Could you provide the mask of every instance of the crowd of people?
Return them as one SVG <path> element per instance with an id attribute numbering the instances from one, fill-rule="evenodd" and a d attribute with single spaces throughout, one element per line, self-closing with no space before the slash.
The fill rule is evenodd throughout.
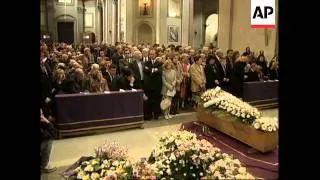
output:
<path id="1" fill-rule="evenodd" d="M 42 42 L 40 48 L 41 100 L 42 110 L 47 117 L 55 117 L 56 112 L 55 103 L 55 94 L 83 93 L 88 92 L 97 93 L 107 91 L 114 91 L 136 89 L 142 89 L 144 92 L 144 116 L 145 120 L 157 119 L 164 113 L 165 119 L 169 119 L 181 109 L 191 107 L 195 107 L 199 99 L 200 94 L 207 89 L 219 86 L 223 89 L 241 98 L 242 94 L 242 83 L 246 81 L 274 80 L 279 79 L 278 68 L 278 60 L 276 56 L 269 61 L 266 58 L 262 49 L 256 57 L 249 47 L 242 53 L 231 49 L 227 50 L 225 55 L 223 50 L 212 46 L 206 47 L 196 50 L 189 46 L 185 47 L 170 45 L 168 47 L 156 45 L 130 45 L 126 43 L 118 43 L 113 46 L 102 44 L 97 44 L 73 46 L 62 43 L 46 44 Z"/>
<path id="2" fill-rule="evenodd" d="M 52 139 L 54 138 L 54 128 L 52 122 L 56 116 L 56 110 L 55 95 L 60 94 L 85 93 L 102 93 L 106 91 L 112 91 L 142 89 L 144 93 L 144 120 L 158 119 L 163 114 L 165 119 L 170 119 L 182 109 L 195 108 L 199 100 L 201 93 L 208 89 L 218 86 L 240 98 L 242 97 L 242 82 L 249 81 L 279 80 L 277 55 L 268 62 L 262 49 L 257 56 L 247 47 L 243 53 L 230 49 L 224 54 L 224 50 L 209 46 L 196 50 L 189 46 L 185 47 L 170 45 L 168 47 L 156 45 L 151 46 L 142 44 L 136 46 L 125 43 L 117 43 L 113 46 L 104 44 L 95 44 L 74 46 L 63 43 L 47 44 L 41 41 L 40 48 L 40 67 L 41 87 L 40 106 L 41 142 L 41 172 L 51 172 L 57 169 L 49 166 L 49 157 L 51 150 Z"/>

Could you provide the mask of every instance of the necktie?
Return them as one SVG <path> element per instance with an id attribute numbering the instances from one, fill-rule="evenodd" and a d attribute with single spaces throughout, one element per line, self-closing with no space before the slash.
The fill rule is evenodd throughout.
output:
<path id="1" fill-rule="evenodd" d="M 108 71 L 108 73 L 110 77 L 112 83 L 113 77 Z"/>

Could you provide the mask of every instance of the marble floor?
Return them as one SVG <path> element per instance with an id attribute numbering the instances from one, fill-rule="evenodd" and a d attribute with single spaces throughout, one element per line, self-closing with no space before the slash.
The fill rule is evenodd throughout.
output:
<path id="1" fill-rule="evenodd" d="M 123 145 L 126 145 L 128 148 L 129 157 L 135 159 L 142 157 L 148 156 L 151 151 L 153 147 L 157 142 L 158 137 L 162 134 L 164 134 L 167 132 L 177 131 L 180 127 L 181 123 L 196 120 L 195 112 L 190 113 L 186 113 L 180 114 L 176 116 L 170 120 L 166 120 L 162 119 L 155 121 L 146 121 L 143 129 L 138 128 L 102 134 L 93 135 L 62 139 L 54 141 L 53 146 L 50 163 L 54 166 L 58 167 L 58 171 L 50 174 L 44 174 L 41 180 L 59 180 L 64 179 L 58 174 L 61 172 L 68 166 L 72 164 L 76 161 L 82 156 L 94 155 L 94 147 L 102 144 L 106 141 L 111 142 L 115 141 Z M 263 110 L 263 115 L 271 117 L 278 117 L 278 109 L 270 109 L 268 110 Z"/>

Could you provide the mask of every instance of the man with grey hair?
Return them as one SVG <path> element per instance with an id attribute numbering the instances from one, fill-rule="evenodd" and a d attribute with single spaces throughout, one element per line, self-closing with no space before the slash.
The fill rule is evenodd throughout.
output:
<path id="1" fill-rule="evenodd" d="M 230 74 L 227 72 L 226 61 L 224 58 L 222 49 L 217 49 L 215 55 L 216 53 L 216 58 L 219 60 L 215 62 L 218 68 L 218 81 L 220 82 L 221 86 L 224 90 L 226 90 L 228 85 L 229 85 L 230 79 L 232 77 L 227 76 Z"/>
<path id="2" fill-rule="evenodd" d="M 148 48 L 144 48 L 142 51 L 142 59 L 144 63 L 148 61 L 149 59 L 148 55 L 149 57 L 149 49 Z"/>
<path id="3" fill-rule="evenodd" d="M 133 60 L 130 64 L 129 62 L 129 69 L 131 69 L 134 74 L 135 78 L 135 82 L 137 87 L 142 88 L 143 83 L 144 79 L 144 71 L 143 73 L 144 67 L 144 62 L 142 60 L 142 54 L 139 50 L 135 50 L 133 53 Z"/>
<path id="4" fill-rule="evenodd" d="M 190 49 L 189 52 L 189 61 L 191 65 L 194 63 L 195 51 L 194 49 Z"/>

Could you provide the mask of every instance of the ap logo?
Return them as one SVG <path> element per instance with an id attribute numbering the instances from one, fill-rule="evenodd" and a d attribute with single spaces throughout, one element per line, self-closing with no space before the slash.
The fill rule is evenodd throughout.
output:
<path id="1" fill-rule="evenodd" d="M 251 27 L 254 28 L 275 28 L 275 18 L 276 20 L 275 13 L 275 0 L 251 0 Z"/>

